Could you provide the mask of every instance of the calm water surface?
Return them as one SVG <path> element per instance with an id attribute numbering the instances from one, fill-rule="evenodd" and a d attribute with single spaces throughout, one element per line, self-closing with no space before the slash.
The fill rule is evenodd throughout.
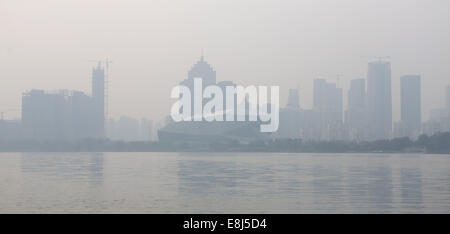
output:
<path id="1" fill-rule="evenodd" d="M 0 213 L 123 213 L 328 213 L 450 213 L 450 155 L 378 154 L 331 154 L 209 153 L 10 153 L 0 153 Z"/>

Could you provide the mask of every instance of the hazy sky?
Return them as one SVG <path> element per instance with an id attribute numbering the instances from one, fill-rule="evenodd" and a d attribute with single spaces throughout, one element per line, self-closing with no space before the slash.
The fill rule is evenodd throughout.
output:
<path id="1" fill-rule="evenodd" d="M 281 85 L 281 105 L 286 103 L 288 88 L 300 87 L 301 106 L 309 109 L 312 105 L 312 86 L 314 78 L 323 78 L 334 82 L 340 74 L 340 86 L 344 88 L 344 103 L 350 79 L 366 77 L 368 56 L 391 56 L 392 68 L 393 106 L 394 120 L 399 118 L 399 90 L 400 76 L 406 74 L 422 74 L 423 113 L 426 118 L 430 109 L 444 107 L 444 86 L 450 84 L 450 0 L 312 0 L 304 1 L 224 0 L 220 1 L 204 0 L 113 1 L 107 0 L 0 0 L 0 111 L 4 111 L 7 118 L 20 117 L 21 93 L 34 88 L 54 90 L 60 88 L 82 90 L 90 93 L 92 60 L 108 58 L 112 60 L 110 88 L 110 114 L 116 118 L 122 115 L 160 119 L 169 114 L 170 106 L 175 101 L 170 99 L 171 88 L 187 77 L 187 71 L 199 58 L 203 48 L 205 59 L 216 69 L 218 81 L 229 80 L 245 85 Z"/>

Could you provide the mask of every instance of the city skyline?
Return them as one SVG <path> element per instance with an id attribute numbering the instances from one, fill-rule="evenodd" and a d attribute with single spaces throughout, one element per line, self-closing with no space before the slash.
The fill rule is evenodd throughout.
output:
<path id="1" fill-rule="evenodd" d="M 333 85 L 335 88 L 342 89 L 342 94 L 339 95 L 343 97 L 341 112 L 342 110 L 342 121 L 344 121 L 346 111 L 352 108 L 350 103 L 353 95 L 348 92 L 352 89 L 353 82 L 360 80 L 366 84 L 368 79 L 366 78 L 359 78 L 349 79 L 346 85 L 338 85 L 344 82 L 339 80 L 340 76 L 336 81 L 324 78 L 312 78 L 313 84 L 311 88 L 297 86 L 297 88 L 291 87 L 283 88 L 282 90 L 287 92 L 281 92 L 280 95 L 286 99 L 280 100 L 280 105 L 284 106 L 285 104 L 289 105 L 290 100 L 288 95 L 294 90 L 298 90 L 298 99 L 296 102 L 299 107 L 306 109 L 316 108 L 314 102 L 316 86 L 318 81 Z M 423 104 L 420 105 L 421 113 L 421 120 L 430 120 L 430 116 L 429 112 L 432 112 L 437 109 L 448 109 L 450 105 L 449 96 L 450 85 L 445 85 L 442 89 L 442 106 L 433 106 L 433 108 L 422 108 Z M 400 107 L 398 111 L 400 115 L 396 120 L 393 113 L 397 111 L 392 106 L 392 123 L 402 120 L 401 109 L 402 105 L 401 104 L 402 98 L 401 93 L 403 78 L 414 76 L 412 77 L 418 76 L 420 80 L 421 75 L 417 74 L 411 75 L 411 73 L 407 73 L 399 77 L 399 86 L 398 95 L 393 95 L 390 99 L 394 99 L 398 98 L 400 102 Z M 5 108 L 0 110 L 3 115 L 3 118 L 11 120 L 20 118 L 20 108 Z M 312 92 L 312 98 L 313 102 L 311 107 L 300 100 L 305 96 L 300 92 L 305 89 L 310 89 Z M 112 120 L 117 120 L 124 116 L 143 119 L 146 118 L 153 118 L 153 116 L 148 116 L 138 117 L 125 114 L 118 114 L 108 118 Z M 97 63 L 97 67 L 93 66 L 93 73 L 102 66 L 102 71 L 104 73 L 105 61 L 99 60 Z M 370 64 L 379 63 L 386 63 L 390 65 L 390 61 L 377 59 L 367 63 L 370 71 Z M 56 88 L 48 90 L 52 92 L 57 92 L 67 90 L 76 90 L 70 87 Z M 161 119 L 155 118 L 152 120 L 163 121 L 168 117 L 167 112 Z M 91 96 L 93 92 L 92 86 L 89 91 L 81 91 Z M 19 94 L 20 98 L 24 94 L 36 88 L 32 88 Z M 201 64 L 204 60 L 203 54 L 197 62 Z M 19 115 L 9 115 L 10 111 L 16 111 Z M 422 82 L 419 82 L 420 90 L 422 93 Z M 99 101 L 106 105 L 107 100 L 101 100 Z M 215 82 L 216 71 L 214 69 L 214 81 L 210 82 Z M 103 86 L 99 88 L 103 89 L 107 89 L 107 85 Z M 423 95 L 420 93 L 420 101 L 422 102 Z M 194 75 L 190 73 L 188 77 L 193 78 Z M 229 82 L 225 80 L 220 80 L 216 82 Z M 422 109 L 430 109 L 427 113 Z M 92 85 L 96 83 L 91 79 Z M 391 90 L 391 94 L 395 92 L 395 90 Z M 394 85 L 391 79 L 391 85 L 394 86 Z M 38 90 L 47 90 L 45 89 L 41 89 L 37 88 Z M 367 86 L 364 91 L 367 92 Z M 102 97 L 106 94 L 102 93 Z M 439 95 L 439 90 L 436 91 Z M 428 118 L 423 117 L 428 115 Z M 100 75 L 104 77 L 104 74 Z M 183 81 L 182 84 L 187 81 Z M 346 87 L 346 89 L 342 87 Z"/>
<path id="2" fill-rule="evenodd" d="M 181 80 L 193 62 L 202 55 L 217 69 L 217 81 L 232 80 L 243 85 L 255 84 L 280 85 L 282 104 L 287 100 L 288 88 L 300 87 L 300 103 L 303 108 L 313 108 L 313 80 L 321 78 L 333 83 L 339 82 L 345 100 L 351 79 L 367 78 L 367 62 L 374 60 L 369 56 L 391 56 L 393 121 L 400 121 L 400 76 L 407 74 L 418 74 L 422 76 L 423 96 L 422 112 L 424 120 L 428 119 L 429 111 L 444 106 L 444 92 L 438 91 L 447 85 L 450 75 L 450 30 L 448 26 L 450 2 L 441 0 L 359 1 L 343 0 L 338 4 L 331 0 L 311 1 L 190 1 L 182 1 L 177 4 L 160 1 L 148 3 L 140 1 L 114 2 L 99 0 L 86 2 L 69 0 L 64 5 L 50 0 L 28 3 L 6 0 L 0 2 L 0 88 L 0 109 L 8 119 L 20 116 L 20 95 L 33 88 L 52 90 L 61 88 L 81 90 L 88 93 L 92 60 L 109 58 L 115 62 L 111 64 L 110 115 L 117 119 L 124 114 L 139 118 L 164 119 L 170 107 L 169 90 Z"/>
<path id="3" fill-rule="evenodd" d="M 422 98 L 421 75 L 405 75 L 401 77 L 401 118 L 398 122 L 392 120 L 391 63 L 380 59 L 367 64 L 368 79 L 354 79 L 350 81 L 347 100 L 343 99 L 344 90 L 336 84 L 323 79 L 314 79 L 313 94 L 314 106 L 310 109 L 302 107 L 300 103 L 299 89 L 289 89 L 288 100 L 281 110 L 281 129 L 274 134 L 272 138 L 300 138 L 312 140 L 347 140 L 358 141 L 388 139 L 405 136 L 415 139 L 423 133 L 430 135 L 440 131 L 448 131 L 450 126 L 448 105 L 449 100 L 445 100 L 446 106 L 431 111 L 431 120 L 422 121 L 421 106 Z M 16 126 L 16 132 L 13 138 L 34 139 L 58 139 L 107 138 L 119 140 L 156 140 L 162 127 L 164 131 L 165 139 L 169 139 L 165 129 L 178 134 L 183 132 L 186 127 L 201 135 L 203 126 L 194 123 L 187 126 L 170 124 L 167 120 L 163 122 L 145 118 L 140 120 L 124 115 L 117 120 L 107 117 L 108 90 L 106 70 L 108 61 L 104 62 L 99 61 L 97 66 L 93 67 L 91 77 L 91 97 L 82 91 L 70 90 L 47 91 L 35 89 L 24 93 L 22 97 L 22 117 L 20 122 L 9 124 L 9 132 Z M 187 73 L 187 78 L 179 83 L 193 89 L 193 80 L 199 77 L 208 85 L 216 85 L 216 71 L 202 56 Z M 212 125 L 208 128 L 226 133 L 239 126 Z M 223 89 L 226 85 L 237 86 L 233 81 L 219 81 L 217 85 Z M 447 99 L 450 93 L 448 84 L 445 90 Z M 264 136 L 255 135 L 256 139 Z M 239 127 L 245 129 L 245 124 Z M 346 101 L 347 107 L 343 107 Z"/>
<path id="4" fill-rule="evenodd" d="M 73 214 L 153 214 L 157 218 L 145 223 L 151 232 L 160 228 L 167 232 L 266 232 L 281 233 L 283 229 L 302 230 L 296 214 L 373 214 L 450 213 L 450 0 L 120 0 L 0 0 L 0 213 Z"/>

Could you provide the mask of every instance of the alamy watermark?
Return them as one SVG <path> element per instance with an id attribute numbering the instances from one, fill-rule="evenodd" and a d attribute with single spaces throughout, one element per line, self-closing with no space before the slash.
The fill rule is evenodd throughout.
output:
<path id="1" fill-rule="evenodd" d="M 193 94 L 188 86 L 179 85 L 173 88 L 171 92 L 171 98 L 179 99 L 172 105 L 171 112 L 171 116 L 174 122 L 187 121 L 261 121 L 260 132 L 273 132 L 277 131 L 279 124 L 279 86 L 270 86 L 270 103 L 268 99 L 269 86 L 228 86 L 222 87 L 215 85 L 208 86 L 203 89 L 202 78 L 194 78 Z M 208 100 L 204 105 L 204 99 Z M 246 106 L 248 106 L 248 114 L 246 114 L 247 110 Z M 224 95 L 223 87 L 225 91 Z"/>

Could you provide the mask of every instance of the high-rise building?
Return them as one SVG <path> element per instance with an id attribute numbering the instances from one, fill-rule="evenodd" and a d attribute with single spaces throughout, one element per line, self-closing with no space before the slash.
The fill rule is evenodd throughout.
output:
<path id="1" fill-rule="evenodd" d="M 325 121 L 331 123 L 342 123 L 342 88 L 337 88 L 335 83 L 329 83 L 322 79 L 315 79 L 314 82 L 314 109 L 315 109 L 321 112 Z"/>
<path id="2" fill-rule="evenodd" d="M 93 68 L 92 73 L 92 97 L 94 105 L 94 114 L 92 119 L 95 133 L 95 137 L 102 138 L 105 136 L 105 78 L 105 74 L 104 69 L 99 62 L 96 68 Z"/>
<path id="3" fill-rule="evenodd" d="M 353 140 L 365 140 L 367 137 L 366 133 L 367 125 L 366 97 L 365 79 L 355 79 L 350 81 L 350 88 L 348 92 L 348 105 L 347 110 L 345 114 L 345 122 L 349 129 L 350 138 Z"/>
<path id="4" fill-rule="evenodd" d="M 203 142 L 214 142 L 234 140 L 247 143 L 256 139 L 268 139 L 270 135 L 260 132 L 260 127 L 261 121 L 236 121 L 238 115 L 237 111 L 238 105 L 244 105 L 245 113 L 245 119 L 249 118 L 250 102 L 246 99 L 238 104 L 236 92 L 234 95 L 234 108 L 232 109 L 224 105 L 226 115 L 223 109 L 213 109 L 216 114 L 222 113 L 227 116 L 232 116 L 229 111 L 233 111 L 235 121 L 184 121 L 174 122 L 169 116 L 163 127 L 158 124 L 154 125 L 157 132 L 158 140 L 162 141 Z M 224 104 L 227 97 L 225 90 L 227 86 L 237 86 L 231 81 L 224 81 L 216 82 L 216 71 L 206 62 L 202 56 L 199 61 L 195 63 L 188 73 L 188 78 L 182 81 L 180 85 L 185 86 L 191 90 L 191 103 L 194 103 L 191 107 L 191 116 L 196 117 L 194 111 L 196 103 L 194 100 L 194 79 L 199 77 L 202 81 L 202 87 L 203 91 L 207 86 L 215 85 L 222 89 Z M 202 98 L 202 104 L 203 106 L 212 99 Z M 180 111 L 184 111 L 180 105 Z M 267 107 L 270 111 L 270 106 Z"/>
<path id="5" fill-rule="evenodd" d="M 421 126 L 421 79 L 419 75 L 406 75 L 401 77 L 401 123 L 404 127 L 405 132 L 404 133 L 405 136 L 412 137 L 418 136 L 420 134 Z"/>
<path id="6" fill-rule="evenodd" d="M 297 89 L 289 89 L 288 97 L 288 101 L 286 107 L 293 108 L 300 108 L 299 100 L 299 90 Z"/>
<path id="7" fill-rule="evenodd" d="M 366 94 L 365 79 L 355 79 L 350 81 L 350 88 L 348 92 L 348 108 L 351 109 L 365 109 L 366 105 Z"/>
<path id="8" fill-rule="evenodd" d="M 335 83 L 329 83 L 322 79 L 315 79 L 314 82 L 314 110 L 318 112 L 320 117 L 321 127 L 321 134 L 323 140 L 331 140 L 340 139 L 340 129 L 342 126 L 343 120 L 342 122 L 343 115 L 342 111 L 343 105 L 343 98 L 342 89 L 337 87 Z"/>
<path id="9" fill-rule="evenodd" d="M 386 139 L 391 136 L 392 128 L 392 105 L 391 82 L 391 66 L 390 62 L 378 61 L 368 63 L 368 73 L 367 96 L 367 104 L 369 127 L 369 137 L 371 140 Z"/>
<path id="10" fill-rule="evenodd" d="M 203 56 L 202 55 L 200 59 L 188 72 L 188 80 L 192 80 L 195 78 L 202 78 L 203 86 L 205 87 L 211 85 L 215 85 L 216 83 L 216 71 L 205 61 Z"/>
<path id="11" fill-rule="evenodd" d="M 71 140 L 85 138 L 104 138 L 104 72 L 99 63 L 92 73 L 92 97 L 80 91 L 59 90 L 55 91 L 32 90 L 23 94 L 22 99 L 22 121 L 23 137 L 33 139 L 66 140 Z"/>
<path id="12" fill-rule="evenodd" d="M 208 86 L 212 85 L 216 85 L 216 71 L 205 61 L 203 56 L 201 56 L 200 60 L 195 63 L 188 72 L 188 78 L 179 83 L 179 84 L 189 88 L 191 92 L 191 103 L 193 104 L 195 103 L 194 98 L 194 79 L 197 78 L 201 78 L 202 82 L 202 92 Z M 205 98 L 201 100 L 203 107 L 209 100 Z M 194 112 L 195 106 L 191 104 L 191 115 L 194 116 Z"/>
<path id="13" fill-rule="evenodd" d="M 33 90 L 23 94 L 22 101 L 22 115 L 23 137 L 33 139 L 66 140 L 95 137 L 95 126 L 93 120 L 94 106 L 91 97 L 87 96 L 83 92 L 77 91 L 60 90 L 56 91 L 48 92 L 41 90 Z"/>

